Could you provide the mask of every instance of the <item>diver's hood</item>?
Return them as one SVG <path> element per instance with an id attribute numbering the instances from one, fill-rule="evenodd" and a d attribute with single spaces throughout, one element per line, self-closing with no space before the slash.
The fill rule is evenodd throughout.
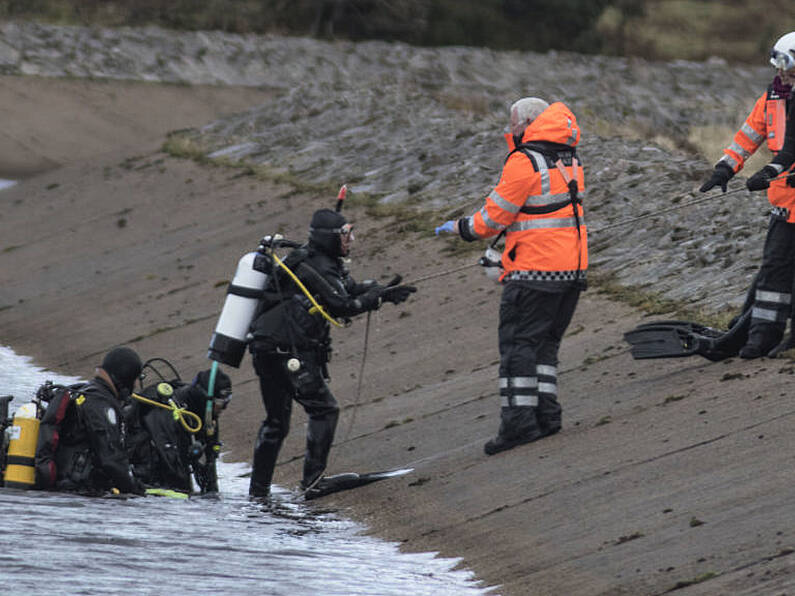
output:
<path id="1" fill-rule="evenodd" d="M 329 209 L 320 209 L 313 214 L 310 225 L 309 236 L 309 246 L 330 256 L 335 257 L 342 256 L 341 249 L 341 237 L 342 228 L 347 222 L 346 218 L 340 213 Z"/>

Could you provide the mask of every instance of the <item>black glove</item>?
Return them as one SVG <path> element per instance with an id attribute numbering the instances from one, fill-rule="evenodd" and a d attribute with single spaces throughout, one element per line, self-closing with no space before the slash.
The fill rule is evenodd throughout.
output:
<path id="1" fill-rule="evenodd" d="M 778 171 L 772 165 L 768 165 L 763 168 L 751 176 L 745 183 L 749 191 L 758 191 L 766 189 L 770 186 L 770 180 L 774 178 L 778 175 Z"/>
<path id="2" fill-rule="evenodd" d="M 724 194 L 727 190 L 727 183 L 734 175 L 733 170 L 723 163 L 718 163 L 715 167 L 711 176 L 700 188 L 700 192 L 706 192 L 716 186 L 720 186 Z"/>
<path id="3" fill-rule="evenodd" d="M 381 290 L 381 298 L 383 301 L 390 302 L 394 304 L 398 304 L 407 300 L 411 293 L 416 292 L 416 287 L 405 285 L 398 285 L 396 286 L 390 286 Z"/>

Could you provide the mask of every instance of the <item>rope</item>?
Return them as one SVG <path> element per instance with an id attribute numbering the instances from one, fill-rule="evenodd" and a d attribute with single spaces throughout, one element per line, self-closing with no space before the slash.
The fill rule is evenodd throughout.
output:
<path id="1" fill-rule="evenodd" d="M 191 433 L 197 433 L 202 427 L 202 421 L 200 417 L 194 413 L 184 408 L 179 407 L 171 398 L 166 405 L 160 402 L 150 399 L 133 392 L 131 396 L 135 399 L 143 403 L 172 411 L 173 418 L 177 421 L 179 421 L 185 430 Z M 187 421 L 188 417 L 196 423 L 196 426 L 191 426 Z"/>
<path id="2" fill-rule="evenodd" d="M 371 318 L 372 311 L 368 311 L 367 314 L 363 350 L 354 402 L 351 417 L 345 436 L 342 441 L 338 441 L 337 444 L 340 445 L 347 443 L 352 433 L 360 401 L 368 349 Z M 334 455 L 330 455 L 325 469 L 331 468 L 334 460 Z"/>
<path id="3" fill-rule="evenodd" d="M 641 220 L 657 216 L 661 214 L 701 203 L 715 198 L 719 196 L 724 197 L 738 193 L 747 189 L 741 187 L 718 195 L 715 194 L 709 195 L 659 210 L 603 226 L 597 229 L 591 230 L 591 233 L 597 234 L 613 228 L 629 225 Z M 480 265 L 477 263 L 472 263 L 455 268 L 431 274 L 418 278 L 407 283 L 412 285 L 432 279 L 445 276 Z M 771 182 L 786 177 L 789 172 L 785 172 L 774 178 L 770 179 Z M 685 197 L 690 196 L 690 192 L 673 198 L 672 201 Z"/>

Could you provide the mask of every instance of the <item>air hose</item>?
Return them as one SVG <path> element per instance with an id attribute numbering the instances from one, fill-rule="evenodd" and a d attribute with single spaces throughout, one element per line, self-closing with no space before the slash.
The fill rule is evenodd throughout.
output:
<path id="1" fill-rule="evenodd" d="M 202 421 L 199 416 L 185 408 L 179 407 L 170 397 L 167 404 L 166 404 L 147 398 L 139 394 L 132 392 L 131 397 L 143 403 L 172 411 L 173 418 L 181 424 L 185 430 L 191 433 L 197 433 L 202 427 Z M 188 421 L 189 419 L 195 422 L 196 426 L 191 426 Z"/>
<path id="2" fill-rule="evenodd" d="M 340 323 L 330 316 L 314 298 L 309 291 L 299 279 L 275 254 L 271 253 L 273 259 L 290 277 L 302 291 L 312 304 L 313 308 L 310 310 L 310 314 L 318 312 L 327 320 L 332 324 L 338 327 L 344 327 L 344 325 Z"/>

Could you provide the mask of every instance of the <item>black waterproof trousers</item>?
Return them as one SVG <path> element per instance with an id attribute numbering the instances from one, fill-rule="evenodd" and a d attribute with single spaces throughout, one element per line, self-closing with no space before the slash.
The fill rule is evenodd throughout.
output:
<path id="1" fill-rule="evenodd" d="M 756 279 L 746 348 L 750 349 L 752 354 L 765 355 L 778 344 L 782 337 L 791 311 L 793 279 L 795 272 L 795 224 L 787 223 L 784 217 L 775 214 L 771 216 L 764 247 L 762 264 Z"/>
<path id="2" fill-rule="evenodd" d="M 544 291 L 515 282 L 508 282 L 503 291 L 500 308 L 499 337 L 500 360 L 499 381 L 501 400 L 501 422 L 498 437 L 507 442 L 533 440 L 560 431 L 562 410 L 557 398 L 557 375 L 558 353 L 562 337 L 574 314 L 581 290 L 574 286 L 557 291 Z"/>
<path id="3" fill-rule="evenodd" d="M 302 364 L 300 380 L 289 374 L 286 363 L 289 355 L 255 351 L 253 355 L 254 368 L 259 378 L 261 395 L 266 412 L 266 417 L 260 428 L 255 445 L 250 490 L 251 496 L 267 496 L 270 491 L 270 486 L 280 448 L 289 431 L 293 398 L 302 405 L 308 416 L 302 485 L 306 487 L 311 485 L 325 470 L 339 415 L 339 408 L 323 377 L 321 364 L 315 352 L 299 353 Z"/>

